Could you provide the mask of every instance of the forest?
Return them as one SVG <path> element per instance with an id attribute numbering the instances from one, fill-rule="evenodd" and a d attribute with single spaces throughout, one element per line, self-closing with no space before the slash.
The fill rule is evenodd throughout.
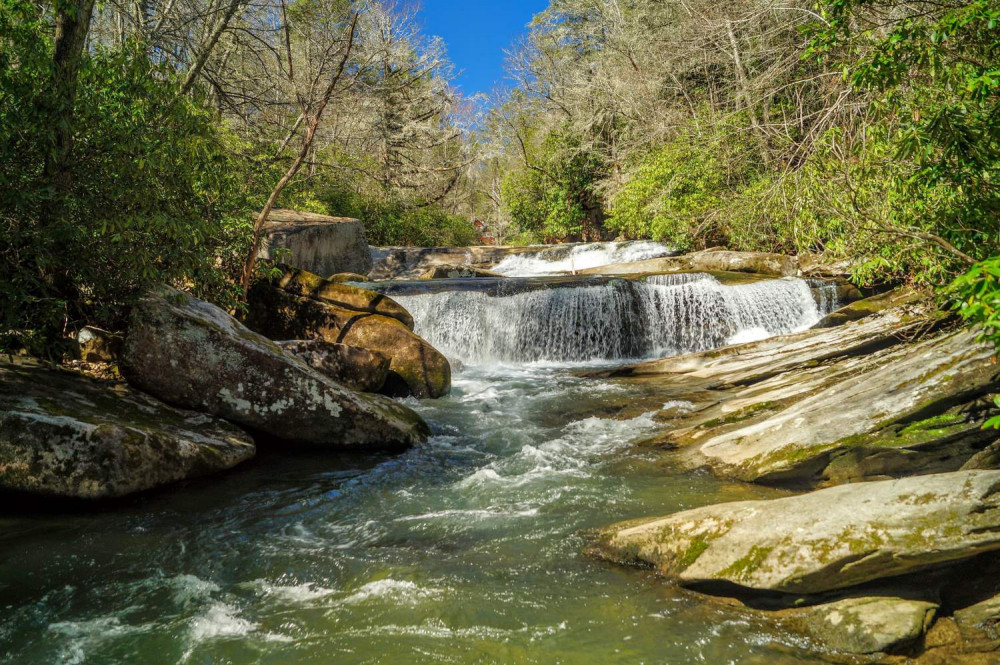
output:
<path id="1" fill-rule="evenodd" d="M 1 0 L 0 22 L 0 349 L 58 353 L 60 339 L 86 323 L 118 327 L 136 296 L 152 283 L 171 282 L 230 310 L 239 310 L 254 275 L 269 268 L 255 261 L 266 214 L 275 206 L 362 219 L 371 245 L 469 245 L 478 242 L 472 219 L 486 221 L 500 244 L 650 238 L 684 250 L 723 246 L 738 250 L 821 254 L 827 262 L 846 261 L 858 285 L 910 282 L 930 285 L 989 337 L 1000 342 L 1000 5 L 993 0 L 907 2 L 864 0 L 801 2 L 553 0 L 508 53 L 509 84 L 486 99 L 458 94 L 444 42 L 425 33 L 414 7 L 389 1 L 248 0 Z"/>

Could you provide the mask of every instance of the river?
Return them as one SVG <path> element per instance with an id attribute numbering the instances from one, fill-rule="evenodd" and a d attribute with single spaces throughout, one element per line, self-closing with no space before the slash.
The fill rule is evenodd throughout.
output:
<path id="1" fill-rule="evenodd" d="M 580 334 L 580 326 L 600 319 L 601 301 L 620 297 L 620 286 L 609 284 L 566 289 L 541 289 L 497 297 L 492 307 L 481 292 L 412 294 L 399 297 L 417 318 L 417 329 L 457 361 L 452 395 L 438 400 L 406 400 L 433 425 L 431 441 L 402 455 L 294 456 L 267 453 L 227 474 L 184 484 L 115 504 L 102 512 L 28 512 L 29 506 L 7 506 L 0 515 L 0 663 L 768 663 L 813 663 L 796 639 L 745 614 L 672 587 L 648 571 L 614 566 L 583 554 L 588 530 L 627 518 L 661 514 L 715 502 L 777 496 L 777 490 L 720 481 L 706 472 L 677 469 L 660 452 L 629 444 L 652 433 L 687 403 L 641 385 L 577 377 L 577 369 L 610 366 L 626 359 L 601 357 L 599 336 Z M 720 310 L 665 322 L 677 330 L 628 342 L 630 350 L 650 354 L 744 336 L 774 335 L 775 320 L 790 329 L 810 325 L 822 312 L 803 303 L 801 283 L 785 279 L 748 295 L 759 310 L 737 330 L 715 319 Z M 535 340 L 551 357 L 536 357 L 502 321 L 536 305 L 534 319 L 581 297 L 591 310 L 564 339 L 537 329 Z M 643 287 L 664 290 L 690 288 L 689 283 Z M 647 301 L 663 305 L 670 296 L 660 294 Z"/>

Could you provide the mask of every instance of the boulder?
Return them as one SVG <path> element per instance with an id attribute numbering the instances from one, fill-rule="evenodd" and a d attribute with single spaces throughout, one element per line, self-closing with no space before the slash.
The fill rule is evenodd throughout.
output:
<path id="1" fill-rule="evenodd" d="M 173 408 L 120 383 L 98 382 L 75 372 L 51 369 L 34 362 L 21 360 L 14 364 L 0 363 L 0 489 L 58 497 L 84 499 L 113 498 L 226 469 L 255 456 L 255 443 L 244 431 L 219 419 L 202 414 Z"/>
<path id="2" fill-rule="evenodd" d="M 960 471 L 951 473 L 838 486 L 786 498 L 716 504 L 663 517 L 606 527 L 593 551 L 599 555 L 616 561 L 645 563 L 682 584 L 708 590 L 742 589 L 746 592 L 776 592 L 790 594 L 815 594 L 849 587 L 969 558 L 982 552 L 1000 549 L 1000 471 Z"/>
<path id="3" fill-rule="evenodd" d="M 678 256 L 654 258 L 625 263 L 605 265 L 578 271 L 580 275 L 633 275 L 651 273 L 693 272 L 730 272 L 777 276 L 796 276 L 798 272 L 798 260 L 794 257 L 780 254 L 751 252 L 743 252 L 715 249 Z"/>
<path id="4" fill-rule="evenodd" d="M 318 274 L 331 274 L 344 272 L 367 273 L 372 269 L 373 261 L 366 239 L 362 222 L 356 219 L 335 217 L 305 212 L 278 209 L 271 212 L 265 225 L 260 257 L 273 260 L 279 260 Z"/>
<path id="5" fill-rule="evenodd" d="M 351 311 L 376 314 L 396 319 L 412 330 L 414 326 L 413 318 L 406 309 L 390 298 L 382 294 L 358 287 L 329 281 L 306 271 L 286 267 L 284 274 L 272 285 L 294 295 L 310 298 Z"/>
<path id="6" fill-rule="evenodd" d="M 357 347 L 318 340 L 293 340 L 277 342 L 281 348 L 301 359 L 314 369 L 348 387 L 363 392 L 378 392 L 385 384 L 390 360 L 386 355 Z"/>
<path id="7" fill-rule="evenodd" d="M 122 349 L 123 338 L 119 335 L 91 326 L 86 326 L 80 330 L 77 336 L 77 341 L 80 358 L 84 363 L 115 363 Z"/>
<path id="8" fill-rule="evenodd" d="M 358 394 L 318 372 L 274 342 L 246 328 L 219 308 L 168 287 L 161 287 L 146 294 L 134 308 L 120 368 L 130 384 L 169 403 L 215 415 L 280 440 L 321 448 L 353 447 L 404 448 L 425 439 L 429 430 L 421 418 L 407 407 L 382 397 Z"/>
<path id="9" fill-rule="evenodd" d="M 829 603 L 784 612 L 786 627 L 806 635 L 826 649 L 844 653 L 863 655 L 897 651 L 910 645 L 921 638 L 931 625 L 938 608 L 937 604 L 924 601 L 887 596 L 862 596 L 842 599 Z"/>
<path id="10" fill-rule="evenodd" d="M 328 277 L 327 280 L 334 283 L 353 282 L 364 282 L 368 281 L 368 277 L 362 274 L 347 272 L 342 273 L 337 273 Z"/>
<path id="11" fill-rule="evenodd" d="M 251 290 L 248 299 L 247 325 L 252 329 L 272 339 L 316 339 L 359 347 L 384 354 L 390 358 L 389 375 L 383 390 L 388 394 L 399 396 L 410 394 L 422 398 L 443 396 L 451 390 L 451 369 L 447 359 L 400 320 L 379 314 L 346 309 L 323 301 L 292 294 L 286 290 L 259 282 Z"/>

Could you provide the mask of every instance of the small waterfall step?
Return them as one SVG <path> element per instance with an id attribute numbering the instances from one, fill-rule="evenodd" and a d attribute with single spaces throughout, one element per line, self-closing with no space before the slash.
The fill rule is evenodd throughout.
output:
<path id="1" fill-rule="evenodd" d="M 394 288 L 384 289 L 414 315 L 416 332 L 452 358 L 475 364 L 503 362 L 621 360 L 649 358 L 703 350 L 805 329 L 836 308 L 836 288 L 818 288 L 799 278 L 786 278 L 726 286 L 709 274 L 651 275 L 645 282 L 619 279 L 551 283 L 520 280 L 509 284 L 480 285 L 474 290 L 437 288 L 417 294 Z"/>

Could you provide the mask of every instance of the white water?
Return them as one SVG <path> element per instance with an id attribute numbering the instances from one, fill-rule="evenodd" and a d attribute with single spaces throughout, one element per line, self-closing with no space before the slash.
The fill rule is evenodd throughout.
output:
<path id="1" fill-rule="evenodd" d="M 415 316 L 416 332 L 450 357 L 474 364 L 503 362 L 616 360 L 664 356 L 709 349 L 809 328 L 836 305 L 828 294 L 819 305 L 805 280 L 790 278 L 727 286 L 708 275 L 657 275 L 645 283 L 618 279 L 602 285 L 548 288 L 501 296 L 481 292 L 455 291 L 393 297 Z"/>
<path id="2" fill-rule="evenodd" d="M 508 256 L 490 270 L 506 276 L 536 276 L 566 273 L 617 263 L 624 263 L 669 255 L 673 251 L 665 245 L 650 241 L 638 241 L 636 242 L 614 242 L 581 244 L 568 247 L 555 247 L 533 254 L 519 254 Z"/>

